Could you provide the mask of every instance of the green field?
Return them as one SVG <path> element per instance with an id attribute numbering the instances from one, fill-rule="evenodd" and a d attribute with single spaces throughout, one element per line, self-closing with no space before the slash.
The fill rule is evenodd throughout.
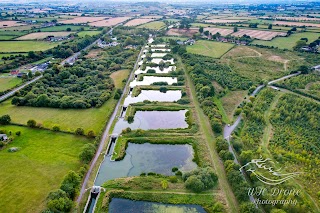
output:
<path id="1" fill-rule="evenodd" d="M 256 40 L 251 44 L 256 44 L 268 46 L 272 46 L 277 47 L 281 49 L 288 49 L 292 50 L 296 43 L 298 41 L 302 38 L 308 38 L 309 42 L 308 40 L 309 43 L 314 41 L 320 37 L 320 33 L 317 33 L 305 32 L 303 33 L 299 33 L 293 34 L 288 37 L 278 37 L 270 41 L 266 41 Z"/>
<path id="2" fill-rule="evenodd" d="M 60 26 L 55 26 L 43 28 L 41 28 L 42 33 L 43 32 L 50 32 L 61 31 L 65 31 L 68 29 L 66 28 L 71 28 L 71 31 L 77 31 L 81 29 L 82 28 L 84 28 L 84 30 L 90 30 L 90 27 L 84 26 L 67 25 L 58 25 Z"/>
<path id="3" fill-rule="evenodd" d="M 10 40 L 16 37 L 17 36 L 7 35 L 0 35 L 0 40 Z"/>
<path id="4" fill-rule="evenodd" d="M 0 41 L 0 52 L 20 52 L 39 51 L 44 51 L 52 48 L 58 45 L 59 44 L 58 42 L 54 43 L 45 42 L 37 41 Z"/>
<path id="5" fill-rule="evenodd" d="M 191 46 L 187 46 L 187 52 L 191 53 L 196 54 L 207 56 L 215 58 L 219 58 L 231 49 L 234 45 L 229 43 L 214 42 L 210 41 L 200 40 L 195 42 L 195 44 Z"/>
<path id="6" fill-rule="evenodd" d="M 78 33 L 78 36 L 81 37 L 85 37 L 87 35 L 92 36 L 97 35 L 102 32 L 100 31 L 82 31 Z"/>
<path id="7" fill-rule="evenodd" d="M 5 91 L 16 86 L 17 85 L 22 82 L 21 78 L 13 77 L 15 78 L 8 77 L 10 78 L 0 78 L 0 92 Z"/>
<path id="8" fill-rule="evenodd" d="M 16 136 L 12 143 L 2 150 L 0 150 L 0 185 L 1 189 L 0 194 L 0 208 L 2 212 L 41 212 L 45 207 L 45 199 L 49 192 L 58 188 L 65 175 L 71 170 L 77 171 L 80 167 L 79 157 L 78 156 L 82 148 L 85 144 L 91 141 L 85 137 L 75 136 L 70 134 L 56 133 L 50 131 L 34 129 L 24 127 L 12 126 L 1 126 L 0 129 L 10 131 L 14 134 L 17 131 L 21 131 L 21 136 Z M 18 147 L 20 150 L 14 153 L 7 152 L 9 147 Z"/>
<path id="9" fill-rule="evenodd" d="M 153 21 L 155 22 L 151 22 L 138 26 L 138 28 L 145 28 L 154 30 L 158 30 L 166 26 L 164 22 L 160 21 Z"/>

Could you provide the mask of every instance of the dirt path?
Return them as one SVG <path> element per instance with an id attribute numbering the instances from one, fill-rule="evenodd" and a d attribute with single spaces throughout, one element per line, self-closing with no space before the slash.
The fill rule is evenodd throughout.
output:
<path id="1" fill-rule="evenodd" d="M 239 212 L 239 209 L 237 201 L 229 184 L 227 180 L 226 174 L 224 168 L 224 166 L 217 153 L 215 149 L 215 137 L 212 131 L 211 126 L 207 117 L 203 112 L 198 101 L 196 99 L 196 92 L 189 75 L 186 73 L 186 80 L 187 90 L 189 94 L 191 101 L 195 107 L 197 120 L 199 124 L 201 132 L 209 150 L 216 174 L 218 175 L 219 181 L 219 185 L 223 192 L 223 195 L 226 200 L 229 212 Z"/>
<path id="2" fill-rule="evenodd" d="M 272 156 L 268 148 L 270 139 L 272 138 L 273 131 L 272 129 L 272 125 L 269 118 L 270 118 L 272 111 L 276 106 L 279 100 L 279 98 L 284 94 L 282 93 L 278 93 L 275 97 L 273 101 L 270 106 L 264 114 L 264 118 L 266 122 L 266 126 L 264 130 L 262 141 L 262 148 L 266 153 L 267 151 L 269 155 Z"/>

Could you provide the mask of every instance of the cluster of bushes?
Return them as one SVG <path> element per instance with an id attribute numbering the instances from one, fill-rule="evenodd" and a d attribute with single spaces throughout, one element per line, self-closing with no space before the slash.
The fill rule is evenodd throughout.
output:
<path id="1" fill-rule="evenodd" d="M 186 188 L 191 190 L 195 192 L 200 192 L 211 189 L 217 185 L 218 179 L 217 175 L 214 172 L 211 167 L 208 167 L 204 168 L 199 168 L 195 170 L 188 172 L 184 173 L 182 177 L 185 182 L 185 184 Z"/>
<path id="2" fill-rule="evenodd" d="M 70 171 L 64 178 L 60 186 L 60 189 L 56 190 L 57 191 L 50 192 L 47 198 L 47 207 L 49 211 L 54 212 L 69 212 L 71 209 L 73 205 L 73 200 L 76 196 L 80 187 L 81 179 L 79 175 L 73 171 Z"/>

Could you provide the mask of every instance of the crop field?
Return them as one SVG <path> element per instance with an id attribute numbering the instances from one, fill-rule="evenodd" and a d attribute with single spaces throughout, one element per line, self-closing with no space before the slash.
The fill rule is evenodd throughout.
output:
<path id="1" fill-rule="evenodd" d="M 15 38 L 17 36 L 9 35 L 0 35 L 0 40 L 10 40 Z"/>
<path id="2" fill-rule="evenodd" d="M 82 31 L 78 33 L 78 36 L 81 37 L 85 37 L 87 35 L 92 36 L 97 35 L 102 32 L 100 31 Z"/>
<path id="3" fill-rule="evenodd" d="M 247 35 L 253 38 L 261 40 L 271 40 L 275 37 L 280 36 L 285 36 L 288 34 L 281 32 L 270 31 L 254 30 L 241 29 L 234 33 L 233 32 L 232 36 L 242 37 L 243 35 Z"/>
<path id="4" fill-rule="evenodd" d="M 68 24 L 72 24 L 89 23 L 94 22 L 106 19 L 107 18 L 109 17 L 77 17 L 72 19 L 67 20 L 59 21 L 59 23 Z"/>
<path id="5" fill-rule="evenodd" d="M 0 77 L 0 92 L 5 91 L 16 86 L 17 85 L 23 81 L 19 78 L 13 77 L 15 78 L 10 77 L 6 78 Z"/>
<path id="6" fill-rule="evenodd" d="M 79 127 L 84 129 L 86 133 L 90 130 L 92 130 L 97 133 L 98 133 L 105 124 L 106 120 L 112 112 L 117 100 L 111 98 L 99 108 L 81 109 L 66 109 L 44 108 L 33 107 L 17 106 L 11 104 L 11 99 L 0 103 L 0 115 L 8 114 L 11 116 L 12 122 L 22 124 L 26 124 L 28 120 L 33 119 L 40 123 L 47 128 L 51 128 L 57 124 L 61 130 L 73 132 Z M 128 70 L 121 70 L 112 74 L 110 77 L 114 79 L 115 87 L 120 89 L 123 84 L 122 80 L 128 78 Z"/>
<path id="7" fill-rule="evenodd" d="M 233 33 L 233 30 L 231 29 L 215 28 L 209 27 L 208 28 L 204 28 L 204 31 L 209 31 L 213 35 L 217 33 L 219 33 L 223 36 L 226 36 Z"/>
<path id="8" fill-rule="evenodd" d="M 91 26 L 101 27 L 114 26 L 120 23 L 124 22 L 132 17 L 117 17 L 115 18 L 110 18 L 106 20 L 102 20 L 90 23 L 88 24 Z"/>
<path id="9" fill-rule="evenodd" d="M 208 19 L 210 20 L 205 20 L 205 22 L 210 23 L 240 23 L 245 21 L 247 20 L 240 19 L 236 20 L 232 19 Z"/>
<path id="10" fill-rule="evenodd" d="M 59 37 L 62 36 L 67 36 L 71 34 L 72 33 L 74 32 L 68 32 L 64 31 L 66 32 L 41 32 L 31 33 L 20 37 L 15 39 L 16 40 L 41 40 L 47 38 L 49 36 Z"/>
<path id="11" fill-rule="evenodd" d="M 1 47 L 0 51 L 3 52 L 20 52 L 39 51 L 44 51 L 52 48 L 58 45 L 60 43 L 53 43 L 38 41 L 0 41 L 0 45 Z"/>
<path id="12" fill-rule="evenodd" d="M 138 28 L 145 28 L 154 30 L 158 30 L 164 27 L 165 27 L 165 23 L 161 21 L 153 21 L 155 22 L 150 22 L 139 26 Z"/>
<path id="13" fill-rule="evenodd" d="M 0 21 L 0 28 L 7 28 L 12 27 L 25 25 L 24 23 L 20 23 L 16 21 Z"/>
<path id="14" fill-rule="evenodd" d="M 154 19 L 141 18 L 139 19 L 134 19 L 127 22 L 124 26 L 136 26 L 140 25 L 153 21 Z"/>
<path id="15" fill-rule="evenodd" d="M 189 28 L 191 29 L 186 30 L 188 29 L 171 29 L 168 31 L 167 31 L 166 35 L 173 36 L 186 36 L 190 37 L 195 34 L 199 32 L 198 28 Z"/>
<path id="16" fill-rule="evenodd" d="M 305 32 L 303 33 L 297 33 L 293 34 L 288 37 L 279 37 L 274 39 L 270 41 L 253 41 L 253 44 L 257 44 L 261 45 L 279 47 L 277 48 L 283 49 L 287 49 L 292 50 L 292 49 L 296 44 L 296 42 L 300 40 L 302 38 L 308 38 L 309 42 L 308 40 L 309 43 L 316 40 L 320 35 L 319 33 L 315 33 Z"/>
<path id="17" fill-rule="evenodd" d="M 215 58 L 219 58 L 231 49 L 235 45 L 228 43 L 214 42 L 210 41 L 200 40 L 195 43 L 195 44 L 191 46 L 187 46 L 187 52 L 195 54 L 207 56 Z"/>
<path id="18" fill-rule="evenodd" d="M 281 21 L 275 21 L 274 20 L 273 25 L 281 25 L 296 26 L 300 26 L 315 27 L 320 27 L 320 24 L 314 23 L 299 22 L 295 22 Z"/>
<path id="19" fill-rule="evenodd" d="M 45 207 L 45 200 L 49 192 L 58 188 L 65 175 L 71 170 L 77 171 L 80 167 L 79 154 L 83 146 L 91 141 L 88 138 L 61 133 L 55 133 L 50 131 L 14 126 L 1 126 L 1 130 L 11 131 L 14 138 L 13 142 L 4 149 L 0 151 L 0 174 L 2 178 L 0 180 L 0 185 L 2 189 L 0 192 L 0 208 L 2 212 L 14 212 L 18 210 L 21 212 L 41 212 Z M 12 147 L 18 147 L 19 151 L 11 153 L 7 150 Z M 21 130 L 21 135 L 17 137 L 14 133 Z"/>
<path id="20" fill-rule="evenodd" d="M 68 25 L 58 25 L 60 26 L 55 26 L 43 28 L 41 28 L 42 33 L 43 32 L 53 32 L 66 31 L 68 27 L 69 29 L 70 27 L 71 31 L 77 31 L 81 29 L 82 28 L 84 28 L 84 30 L 90 30 L 90 27 L 84 26 Z"/>
<path id="21" fill-rule="evenodd" d="M 160 15 L 153 15 L 155 16 L 149 15 L 151 16 L 142 16 L 139 18 L 144 19 L 160 19 L 164 17 Z"/>
<path id="22" fill-rule="evenodd" d="M 320 18 L 314 18 L 302 16 L 298 17 L 285 17 L 280 16 L 278 17 L 273 17 L 273 19 L 278 20 L 282 20 L 295 21 L 299 21 L 314 22 L 319 22 L 320 20 Z M 268 17 L 260 17 L 263 18 L 270 18 Z"/>
<path id="23" fill-rule="evenodd" d="M 15 26 L 2 28 L 0 26 L 0 32 L 6 31 L 10 30 L 11 32 L 15 31 L 13 32 L 21 31 L 19 32 L 23 31 L 26 31 L 31 30 L 36 27 L 36 28 L 41 26 L 39 25 L 23 25 L 19 26 Z"/>

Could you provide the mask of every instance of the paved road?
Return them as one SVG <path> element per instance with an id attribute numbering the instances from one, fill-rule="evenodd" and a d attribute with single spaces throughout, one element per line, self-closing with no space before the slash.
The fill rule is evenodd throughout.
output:
<path id="1" fill-rule="evenodd" d="M 265 85 L 259 85 L 253 92 L 251 95 L 251 96 L 255 96 Z"/>
<path id="2" fill-rule="evenodd" d="M 43 76 L 41 75 L 35 78 L 30 81 L 29 81 L 22 85 L 5 94 L 1 96 L 0 97 L 0 102 L 1 102 L 7 99 L 12 96 L 18 91 L 30 84 L 38 80 Z"/>
<path id="3" fill-rule="evenodd" d="M 268 85 L 270 85 L 282 80 L 295 76 L 299 75 L 302 73 L 300 72 L 296 72 L 298 73 L 291 74 L 280 78 L 272 81 L 268 82 Z"/>
<path id="4" fill-rule="evenodd" d="M 87 173 L 82 184 L 82 186 L 79 195 L 77 199 L 77 203 L 79 203 L 81 200 L 86 190 L 86 186 L 88 182 L 90 176 L 92 172 L 93 168 L 97 161 L 100 155 L 103 154 L 102 151 L 106 140 L 109 135 L 109 133 L 111 126 L 113 122 L 116 117 L 118 111 L 121 110 L 120 105 L 121 101 L 126 94 L 126 90 L 129 86 L 129 84 L 134 75 L 134 71 L 137 67 L 138 63 L 142 53 L 143 53 L 144 48 L 142 48 L 136 61 L 134 68 L 131 72 L 130 76 L 127 81 L 125 87 L 124 91 L 121 96 L 115 108 L 114 109 L 113 113 L 110 118 L 104 131 L 102 139 L 101 139 L 99 147 L 91 163 Z"/>

